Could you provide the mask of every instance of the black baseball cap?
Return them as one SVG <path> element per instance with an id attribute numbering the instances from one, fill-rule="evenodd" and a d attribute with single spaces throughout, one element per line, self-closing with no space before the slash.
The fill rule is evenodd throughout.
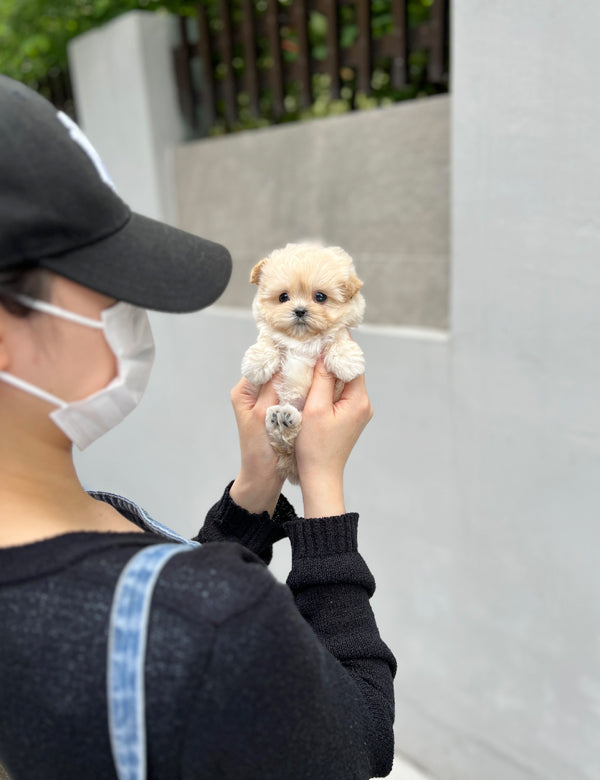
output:
<path id="1" fill-rule="evenodd" d="M 231 273 L 230 253 L 221 245 L 135 213 L 119 198 L 97 152 L 76 124 L 44 98 L 21 83 L 0 75 L 0 272 L 18 269 L 44 268 L 111 297 L 154 310 L 176 312 L 196 311 L 214 302 L 227 286 Z"/>

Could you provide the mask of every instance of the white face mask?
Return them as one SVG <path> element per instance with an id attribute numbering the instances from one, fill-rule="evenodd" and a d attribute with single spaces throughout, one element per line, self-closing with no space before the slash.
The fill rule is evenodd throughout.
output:
<path id="1" fill-rule="evenodd" d="M 117 358 L 117 375 L 106 387 L 79 401 L 67 402 L 26 381 L 0 370 L 0 379 L 20 389 L 59 407 L 49 414 L 52 420 L 81 451 L 125 418 L 139 403 L 147 384 L 154 357 L 154 343 L 146 310 L 124 302 L 119 302 L 101 312 L 101 321 L 88 318 L 28 296 L 10 293 L 11 297 L 27 307 L 103 331 L 107 342 Z"/>

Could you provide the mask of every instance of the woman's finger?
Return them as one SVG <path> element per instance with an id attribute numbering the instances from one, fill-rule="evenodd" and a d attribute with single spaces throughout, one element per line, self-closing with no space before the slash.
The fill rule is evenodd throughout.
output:
<path id="1" fill-rule="evenodd" d="M 306 405 L 310 407 L 325 407 L 330 408 L 333 402 L 336 380 L 334 376 L 327 371 L 323 359 L 319 358 L 314 368 L 313 379 L 312 384 L 307 397 Z"/>
<path id="2" fill-rule="evenodd" d="M 366 388 L 365 375 L 361 374 L 345 384 L 341 395 L 340 400 L 351 399 L 366 393 Z"/>
<path id="3" fill-rule="evenodd" d="M 231 391 L 230 397 L 235 410 L 242 409 L 251 408 L 255 405 L 259 389 L 254 386 L 243 376 L 238 383 L 234 387 Z"/>
<path id="4" fill-rule="evenodd" d="M 279 376 L 278 372 L 266 383 L 260 387 L 258 395 L 257 402 L 266 409 L 270 406 L 275 405 L 279 402 L 278 395 L 276 389 L 276 382 Z"/>

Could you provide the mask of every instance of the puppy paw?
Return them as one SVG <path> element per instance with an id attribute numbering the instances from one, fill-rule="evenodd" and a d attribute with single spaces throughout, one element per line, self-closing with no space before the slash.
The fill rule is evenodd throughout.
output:
<path id="1" fill-rule="evenodd" d="M 291 446 L 300 429 L 302 416 L 300 412 L 294 407 L 288 404 L 269 407 L 266 414 L 266 427 L 272 441 L 280 445 L 286 445 L 286 449 Z"/>
<path id="2" fill-rule="evenodd" d="M 300 426 L 302 415 L 296 408 L 289 404 L 275 406 L 269 407 L 266 414 L 266 422 L 268 430 L 279 429 L 289 430 Z"/>
<path id="3" fill-rule="evenodd" d="M 286 429 L 299 428 L 301 420 L 301 413 L 294 407 L 290 405 L 285 405 L 281 407 L 279 421 L 280 426 Z"/>
<path id="4" fill-rule="evenodd" d="M 339 345 L 334 344 L 325 356 L 325 366 L 328 371 L 345 383 L 364 373 L 365 369 L 365 364 L 364 355 L 362 351 L 355 342 L 349 340 Z"/>
<path id="5" fill-rule="evenodd" d="M 279 352 L 274 348 L 256 344 L 248 348 L 242 361 L 242 373 L 248 380 L 252 384 L 258 386 L 262 385 L 269 381 L 279 367 L 280 359 Z"/>

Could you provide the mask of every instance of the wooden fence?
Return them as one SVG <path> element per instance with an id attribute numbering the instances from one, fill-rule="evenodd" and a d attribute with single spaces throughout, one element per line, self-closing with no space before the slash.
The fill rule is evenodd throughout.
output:
<path id="1" fill-rule="evenodd" d="M 391 101 L 417 96 L 424 88 L 430 92 L 446 91 L 448 86 L 448 0 L 431 0 L 428 19 L 416 25 L 409 25 L 408 0 L 378 0 L 386 12 L 381 29 L 374 28 L 373 0 L 215 0 L 211 3 L 197 3 L 194 16 L 180 18 L 180 43 L 174 53 L 181 108 L 192 129 L 200 133 L 216 125 L 225 131 L 251 125 L 252 119 L 273 122 L 297 118 L 303 110 L 309 109 L 325 88 L 330 101 L 345 101 L 349 109 L 357 107 L 360 98 L 386 95 Z"/>
<path id="2" fill-rule="evenodd" d="M 193 133 L 201 136 L 216 127 L 222 131 L 299 118 L 320 97 L 341 104 L 342 110 L 359 107 L 363 98 L 398 100 L 448 90 L 449 32 L 449 0 L 429 0 L 428 18 L 409 25 L 409 0 L 206 0 L 195 5 L 195 15 L 179 17 L 180 41 L 173 53 L 181 109 Z M 56 69 L 35 87 L 58 107 L 76 119 L 76 112 L 68 70 Z M 377 16 L 372 9 L 377 3 L 380 12 Z"/>
<path id="3" fill-rule="evenodd" d="M 68 69 L 53 68 L 44 79 L 32 85 L 40 93 L 54 104 L 57 108 L 77 120 L 72 87 L 70 76 Z"/>

